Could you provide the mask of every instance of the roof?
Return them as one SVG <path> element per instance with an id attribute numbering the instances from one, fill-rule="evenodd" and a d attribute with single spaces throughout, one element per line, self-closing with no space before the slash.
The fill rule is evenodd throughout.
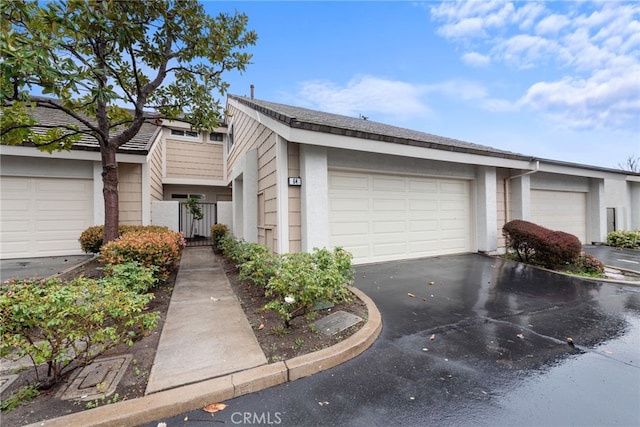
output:
<path id="1" fill-rule="evenodd" d="M 150 123 L 145 122 L 138 133 L 129 141 L 120 147 L 117 152 L 132 154 L 147 154 L 161 129 L 161 127 Z M 81 122 L 70 116 L 58 109 L 39 106 L 33 109 L 33 116 L 40 125 L 53 126 L 63 124 L 76 125 L 81 129 L 88 129 Z M 85 134 L 81 134 L 81 140 L 75 143 L 72 149 L 78 150 L 99 151 L 99 145 L 97 140 L 89 135 Z M 36 125 L 34 132 L 43 132 L 45 128 L 40 128 Z M 45 100 L 48 98 L 36 97 L 32 97 L 37 100 Z M 93 121 L 91 118 L 87 120 Z"/>
<path id="2" fill-rule="evenodd" d="M 487 146 L 389 125 L 383 123 L 292 106 L 232 95 L 228 96 L 253 109 L 269 116 L 293 128 L 303 129 L 327 133 L 381 141 L 449 151 L 466 153 L 520 160 L 531 161 L 533 157 Z"/>
<path id="3" fill-rule="evenodd" d="M 378 122 L 287 105 L 234 95 L 228 97 L 285 124 L 293 128 L 388 142 L 434 149 L 533 162 L 540 161 L 550 164 L 587 169 L 630 176 L 640 176 L 640 173 L 596 166 L 580 164 L 550 159 L 540 158 L 473 143 L 394 126 Z"/>

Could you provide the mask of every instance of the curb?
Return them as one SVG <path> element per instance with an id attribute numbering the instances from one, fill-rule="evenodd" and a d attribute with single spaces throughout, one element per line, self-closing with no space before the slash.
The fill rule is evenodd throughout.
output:
<path id="1" fill-rule="evenodd" d="M 204 407 L 209 404 L 234 398 L 315 374 L 350 360 L 365 351 L 378 337 L 382 328 L 382 319 L 379 311 L 371 299 L 357 288 L 349 287 L 352 292 L 365 303 L 368 313 L 367 323 L 352 336 L 330 347 L 285 361 L 260 366 L 243 371 L 191 384 L 133 399 L 31 424 L 24 427 L 50 426 L 54 427 L 71 426 L 94 427 L 136 426 Z"/>

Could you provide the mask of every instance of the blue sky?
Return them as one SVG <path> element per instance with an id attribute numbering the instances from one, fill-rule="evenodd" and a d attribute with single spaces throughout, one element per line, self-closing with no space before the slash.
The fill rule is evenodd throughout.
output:
<path id="1" fill-rule="evenodd" d="M 249 15 L 249 27 L 258 33 L 258 43 L 249 50 L 255 56 L 244 74 L 227 74 L 225 79 L 231 84 L 230 93 L 249 96 L 249 85 L 255 84 L 255 98 L 357 117 L 362 114 L 372 120 L 544 158 L 615 168 L 630 156 L 640 156 L 640 2 L 509 2 L 488 0 L 467 2 L 301 2 L 211 2 L 203 2 L 209 14 L 238 11 Z"/>

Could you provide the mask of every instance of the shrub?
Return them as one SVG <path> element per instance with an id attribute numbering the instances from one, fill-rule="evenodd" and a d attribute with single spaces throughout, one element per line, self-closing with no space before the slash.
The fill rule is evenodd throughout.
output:
<path id="1" fill-rule="evenodd" d="M 603 263 L 594 256 L 590 254 L 582 253 L 577 259 L 574 264 L 578 272 L 593 275 L 603 275 L 605 267 Z"/>
<path id="2" fill-rule="evenodd" d="M 57 383 L 73 362 L 82 366 L 90 363 L 102 353 L 123 343 L 132 345 L 134 338 L 151 330 L 157 326 L 158 313 L 145 313 L 144 309 L 152 298 L 153 294 L 139 294 L 118 284 L 115 280 L 99 281 L 82 277 L 67 283 L 58 279 L 38 281 L 34 279 L 7 281 L 0 289 L 0 336 L 0 356 L 5 357 L 11 354 L 19 358 L 28 355 L 36 366 L 47 362 L 49 369 L 50 383 Z"/>
<path id="3" fill-rule="evenodd" d="M 246 241 L 237 239 L 229 234 L 220 239 L 220 245 L 224 256 L 230 259 L 238 266 L 247 261 L 248 260 L 247 255 L 245 248 L 248 244 Z"/>
<path id="4" fill-rule="evenodd" d="M 252 243 L 244 246 L 245 255 L 246 261 L 239 265 L 239 277 L 243 280 L 249 281 L 258 287 L 265 289 L 269 281 L 276 273 L 279 266 L 279 259 L 278 255 L 272 253 L 267 247 Z"/>
<path id="5" fill-rule="evenodd" d="M 606 241 L 607 245 L 615 247 L 623 248 L 636 249 L 640 249 L 640 230 L 635 231 L 616 231 L 608 233 Z"/>
<path id="6" fill-rule="evenodd" d="M 211 227 L 211 236 L 213 243 L 215 249 L 220 250 L 220 242 L 223 237 L 229 234 L 229 228 L 224 224 L 216 224 Z"/>
<path id="7" fill-rule="evenodd" d="M 103 270 L 105 274 L 103 281 L 113 281 L 121 285 L 138 293 L 146 293 L 156 286 L 158 282 L 156 275 L 158 268 L 155 266 L 145 267 L 136 262 L 129 262 L 115 265 L 107 264 Z"/>
<path id="8" fill-rule="evenodd" d="M 548 268 L 554 268 L 574 262 L 580 254 L 582 249 L 582 245 L 577 237 L 568 233 L 550 230 L 533 223 L 521 220 L 514 220 L 505 224 L 503 228 L 503 234 L 506 240 L 506 244 L 508 249 L 516 253 L 521 261 L 540 264 Z"/>
<path id="9" fill-rule="evenodd" d="M 148 230 L 127 232 L 117 239 L 102 246 L 101 251 L 101 261 L 110 264 L 121 264 L 129 262 L 136 262 L 145 267 L 157 266 L 156 276 L 161 280 L 165 280 L 178 262 L 185 244 L 184 237 L 180 233 L 167 230 L 160 233 Z"/>
<path id="10" fill-rule="evenodd" d="M 273 300 L 266 304 L 265 308 L 275 311 L 284 321 L 286 326 L 290 326 L 290 321 L 295 317 L 306 314 L 318 303 L 322 301 L 337 303 L 348 301 L 351 295 L 346 286 L 354 282 L 351 267 L 351 254 L 338 247 L 332 252 L 326 249 L 314 248 L 313 253 L 303 253 L 285 254 L 280 257 L 280 263 L 275 275 L 270 279 L 267 285 L 267 296 L 272 296 Z"/>
<path id="11" fill-rule="evenodd" d="M 98 226 L 93 226 L 88 228 L 81 233 L 79 240 L 82 250 L 86 253 L 99 253 L 103 243 L 103 232 L 104 228 L 103 224 Z M 155 226 L 151 225 L 147 226 L 133 225 L 119 225 L 118 230 L 120 236 L 131 232 L 146 231 L 162 233 L 171 231 L 168 228 L 163 226 Z"/>

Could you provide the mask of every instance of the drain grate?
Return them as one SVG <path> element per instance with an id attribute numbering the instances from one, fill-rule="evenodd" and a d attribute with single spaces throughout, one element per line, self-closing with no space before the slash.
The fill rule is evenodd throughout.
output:
<path id="1" fill-rule="evenodd" d="M 337 311 L 315 322 L 315 327 L 325 335 L 329 336 L 334 335 L 362 321 L 362 318 L 354 314 L 343 311 Z"/>
<path id="2" fill-rule="evenodd" d="M 114 393 L 116 388 L 132 359 L 132 355 L 129 354 L 97 359 L 93 362 L 82 369 L 73 379 L 68 386 L 59 393 L 60 398 L 66 400 L 73 400 L 90 401 L 95 399 L 107 397 Z"/>

